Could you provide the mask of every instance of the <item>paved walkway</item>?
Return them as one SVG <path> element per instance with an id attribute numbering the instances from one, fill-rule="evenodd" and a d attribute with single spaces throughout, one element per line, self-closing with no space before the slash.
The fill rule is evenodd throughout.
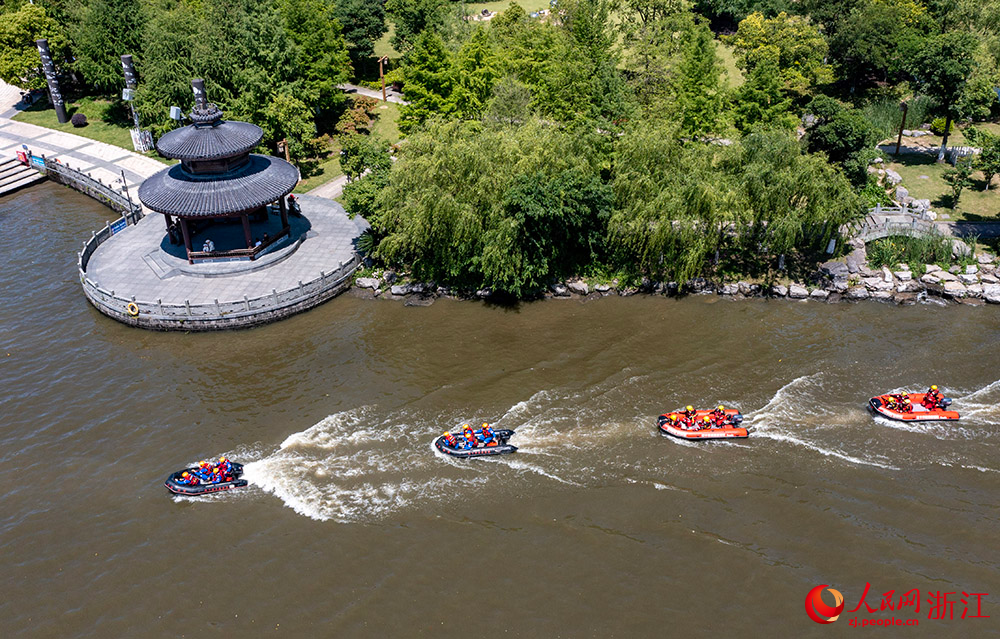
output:
<path id="1" fill-rule="evenodd" d="M 382 102 L 382 94 L 381 89 L 377 90 L 370 89 L 358 85 L 348 84 L 344 83 L 336 87 L 348 93 L 355 93 L 376 99 Z M 387 86 L 386 91 L 387 101 L 403 105 L 410 104 L 402 96 L 402 94 L 393 90 Z"/>
<path id="2" fill-rule="evenodd" d="M 86 269 L 86 277 L 104 290 L 114 291 L 115 296 L 147 303 L 161 301 L 165 304 L 183 304 L 187 301 L 194 305 L 232 302 L 266 295 L 273 290 L 285 291 L 339 270 L 342 263 L 354 258 L 354 240 L 368 225 L 362 218 L 349 219 L 341 206 L 336 202 L 306 195 L 298 198 L 303 214 L 303 218 L 292 218 L 293 236 L 283 242 L 276 250 L 253 262 L 199 262 L 191 266 L 180 254 L 184 251 L 167 243 L 163 216 L 156 214 L 150 215 L 107 240 L 92 255 Z M 222 224 L 207 229 L 194 238 L 196 246 L 209 236 L 220 241 L 226 230 Z"/>
<path id="3" fill-rule="evenodd" d="M 21 150 L 23 144 L 37 155 L 55 158 L 66 164 L 108 184 L 120 183 L 122 170 L 124 171 L 126 182 L 134 199 L 139 184 L 152 174 L 167 166 L 154 159 L 111 145 L 79 136 L 0 117 L 0 158 L 14 157 L 17 150 Z"/>

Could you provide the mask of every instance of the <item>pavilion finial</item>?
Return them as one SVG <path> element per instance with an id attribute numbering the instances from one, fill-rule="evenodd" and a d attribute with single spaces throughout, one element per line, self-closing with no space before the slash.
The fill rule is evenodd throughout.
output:
<path id="1" fill-rule="evenodd" d="M 195 98 L 195 109 L 204 110 L 207 105 L 207 97 L 205 89 L 204 80 L 202 79 L 192 79 L 192 88 Z"/>
<path id="2" fill-rule="evenodd" d="M 190 115 L 190 119 L 194 123 L 196 127 L 214 126 L 221 122 L 223 113 L 214 103 L 208 103 L 203 79 L 192 79 L 192 88 L 195 98 L 195 105 Z"/>

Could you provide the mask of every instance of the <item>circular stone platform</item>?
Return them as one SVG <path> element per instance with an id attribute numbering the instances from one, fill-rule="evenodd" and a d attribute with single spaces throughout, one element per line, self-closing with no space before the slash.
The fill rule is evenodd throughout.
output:
<path id="1" fill-rule="evenodd" d="M 316 306 L 347 288 L 360 261 L 355 249 L 356 240 L 369 225 L 361 218 L 349 219 L 341 205 L 331 200 L 309 196 L 297 196 L 303 215 L 289 217 L 291 232 L 254 260 L 199 261 L 189 265 L 183 247 L 169 244 L 162 215 L 151 214 L 100 243 L 87 258 L 81 257 L 80 276 L 87 297 L 102 313 L 130 325 L 161 330 L 213 330 L 247 327 L 274 321 Z M 216 224 L 196 234 L 192 241 L 197 246 L 210 236 L 218 246 L 227 243 L 227 234 L 243 235 L 241 224 Z M 272 215 L 267 224 L 254 224 L 254 234 L 280 230 L 280 221 Z"/>

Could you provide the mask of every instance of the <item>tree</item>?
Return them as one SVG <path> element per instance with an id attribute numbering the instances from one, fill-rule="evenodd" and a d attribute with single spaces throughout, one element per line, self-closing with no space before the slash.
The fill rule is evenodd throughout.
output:
<path id="1" fill-rule="evenodd" d="M 805 18 L 781 13 L 769 20 L 760 13 L 752 13 L 740 22 L 737 33 L 725 39 L 733 45 L 741 69 L 750 72 L 760 59 L 777 56 L 777 64 L 782 76 L 785 90 L 803 96 L 813 87 L 831 82 L 833 78 L 832 70 L 825 60 L 828 49 L 827 43 L 821 32 Z"/>
<path id="2" fill-rule="evenodd" d="M 390 168 L 392 163 L 389 153 L 389 145 L 387 141 L 372 136 L 354 133 L 341 137 L 340 166 L 350 182 L 356 180 L 367 172 L 386 171 Z"/>
<path id="3" fill-rule="evenodd" d="M 488 122 L 509 125 L 517 125 L 524 124 L 531 116 L 532 95 L 531 90 L 514 76 L 506 76 L 494 85 L 492 96 L 487 106 L 484 120 Z"/>
<path id="4" fill-rule="evenodd" d="M 37 89 L 46 87 L 46 82 L 41 70 L 41 63 L 35 41 L 39 39 L 47 39 L 54 64 L 58 67 L 65 58 L 68 48 L 68 42 L 63 30 L 55 20 L 47 15 L 45 9 L 38 5 L 24 4 L 16 11 L 5 14 L 0 22 L 0 80 L 27 89 Z"/>
<path id="5" fill-rule="evenodd" d="M 434 115 L 449 115 L 455 110 L 455 104 L 452 95 L 455 83 L 455 74 L 451 56 L 440 36 L 426 31 L 418 36 L 414 47 L 408 56 L 403 72 L 406 83 L 406 92 L 409 104 L 401 107 L 400 130 L 405 133 L 409 133 Z"/>
<path id="6" fill-rule="evenodd" d="M 492 94 L 493 88 L 501 75 L 500 60 L 489 39 L 485 29 L 478 27 L 461 47 L 455 57 L 454 66 L 455 79 L 454 98 L 457 116 L 465 118 L 477 118 L 481 117 Z"/>
<path id="7" fill-rule="evenodd" d="M 957 208 L 961 192 L 967 187 L 972 187 L 972 182 L 971 177 L 972 169 L 971 162 L 964 158 L 957 161 L 955 166 L 946 170 L 943 175 L 943 179 L 952 187 L 952 194 L 951 209 Z"/>
<path id="8" fill-rule="evenodd" d="M 988 190 L 994 176 L 1000 174 L 1000 137 L 995 136 L 983 145 L 981 151 L 976 160 L 975 167 L 983 173 L 984 179 L 984 191 Z"/>
<path id="9" fill-rule="evenodd" d="M 262 121 L 258 121 L 264 132 L 263 143 L 275 148 L 278 141 L 283 140 L 287 143 L 290 156 L 294 161 L 317 155 L 323 148 L 316 140 L 316 130 L 313 118 L 313 110 L 303 102 L 295 97 L 280 92 L 272 98 L 264 109 Z"/>
<path id="10" fill-rule="evenodd" d="M 88 4 L 80 6 L 78 22 L 72 33 L 75 54 L 77 58 L 74 66 L 91 85 L 107 94 L 115 93 L 125 83 L 120 58 L 123 54 L 133 54 L 138 61 L 142 56 L 142 35 L 145 24 L 144 8 L 138 0 L 93 0 Z"/>
<path id="11" fill-rule="evenodd" d="M 624 0 L 619 13 L 620 23 L 617 29 L 621 35 L 624 52 L 624 64 L 634 91 L 641 102 L 648 106 L 669 88 L 669 79 L 671 66 L 684 41 L 675 36 L 693 26 L 690 12 L 684 10 L 684 6 L 680 0 Z"/>
<path id="12" fill-rule="evenodd" d="M 923 39 L 933 26 L 923 6 L 914 0 L 860 0 L 850 11 L 842 14 L 830 43 L 830 53 L 837 63 L 838 75 L 848 80 L 852 87 L 866 85 L 873 81 L 888 81 L 900 77 L 907 69 L 909 60 L 922 46 Z"/>
<path id="13" fill-rule="evenodd" d="M 949 32 L 930 38 L 913 58 L 911 69 L 923 93 L 936 98 L 946 111 L 946 125 L 938 158 L 939 162 L 943 161 L 952 120 L 955 114 L 954 107 L 972 72 L 977 41 L 972 34 L 961 32 Z"/>
<path id="14" fill-rule="evenodd" d="M 347 81 L 350 75 L 350 62 L 340 25 L 335 19 L 332 8 L 323 0 L 280 0 L 280 6 L 288 36 L 296 45 L 294 63 L 297 68 L 295 74 L 301 81 L 305 100 L 320 111 L 337 111 L 343 106 L 346 98 L 338 85 Z"/>
<path id="15" fill-rule="evenodd" d="M 333 11 L 334 15 L 343 28 L 343 35 L 352 61 L 355 68 L 374 55 L 374 45 L 387 31 L 385 6 L 383 2 L 367 0 L 336 0 Z"/>
<path id="16" fill-rule="evenodd" d="M 860 187 L 867 182 L 867 166 L 870 153 L 879 139 L 879 134 L 861 112 L 854 109 L 846 109 L 825 96 L 820 96 L 810 104 L 810 110 L 818 119 L 817 123 L 807 132 L 805 137 L 806 147 L 810 152 L 824 152 L 831 161 L 841 166 L 853 184 Z"/>
<path id="17" fill-rule="evenodd" d="M 770 55 L 762 55 L 753 68 L 746 83 L 737 89 L 733 113 L 735 126 L 744 133 L 758 125 L 787 129 L 794 128 L 796 121 L 790 112 L 792 101 L 783 94 L 776 52 Z"/>
<path id="18" fill-rule="evenodd" d="M 418 37 L 425 32 L 441 35 L 445 27 L 449 5 L 448 0 L 386 0 L 385 9 L 395 28 L 391 41 L 392 46 L 400 53 L 408 53 L 416 44 Z"/>
<path id="19" fill-rule="evenodd" d="M 693 136 L 699 136 L 714 132 L 717 128 L 722 110 L 723 96 L 720 85 L 720 77 L 724 70 L 715 52 L 715 44 L 710 30 L 704 25 L 699 25 L 692 32 L 690 42 L 685 49 L 683 59 L 678 69 L 677 98 L 681 122 L 681 132 Z"/>

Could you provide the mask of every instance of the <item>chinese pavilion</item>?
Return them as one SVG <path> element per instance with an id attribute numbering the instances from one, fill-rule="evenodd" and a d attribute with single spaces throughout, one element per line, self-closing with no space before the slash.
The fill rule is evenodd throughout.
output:
<path id="1" fill-rule="evenodd" d="M 191 124 L 166 133 L 156 143 L 157 150 L 165 157 L 179 159 L 180 163 L 154 174 L 140 186 L 138 196 L 146 207 L 165 216 L 168 233 L 183 239 L 189 264 L 199 259 L 232 258 L 252 259 L 289 233 L 287 198 L 299 180 L 298 170 L 291 164 L 279 158 L 251 153 L 263 137 L 262 129 L 250 123 L 222 120 L 223 112 L 214 104 L 207 102 L 203 80 L 197 79 L 192 81 L 196 104 L 190 115 Z M 197 230 L 206 228 L 213 223 L 242 221 L 244 245 L 216 246 L 208 242 L 200 251 L 192 248 L 192 237 Z M 263 240 L 253 238 L 251 223 L 268 220 L 268 205 L 278 204 L 282 229 Z"/>

